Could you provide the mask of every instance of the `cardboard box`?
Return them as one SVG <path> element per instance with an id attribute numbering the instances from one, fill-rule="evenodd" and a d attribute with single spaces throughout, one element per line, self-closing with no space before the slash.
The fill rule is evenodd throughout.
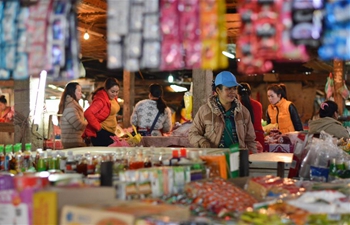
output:
<path id="1" fill-rule="evenodd" d="M 133 225 L 137 219 L 146 216 L 152 216 L 156 215 L 163 216 L 168 216 L 170 220 L 175 219 L 188 220 L 190 217 L 190 211 L 188 207 L 184 207 L 164 204 L 159 205 L 155 205 L 138 201 L 113 201 L 108 203 L 91 205 L 71 206 L 64 206 L 61 216 L 60 223 L 62 225 L 83 225 L 87 224 L 92 225 L 100 225 L 104 224 L 113 225 Z"/>
<path id="2" fill-rule="evenodd" d="M 32 206 L 32 198 L 35 191 L 34 189 L 26 189 L 20 192 L 12 189 L 13 190 L 4 190 L 0 191 L 0 224 L 32 224 L 32 217 L 33 213 Z"/>
<path id="3" fill-rule="evenodd" d="M 52 225 L 59 224 L 59 217 L 62 209 L 65 205 L 86 204 L 90 204 L 98 202 L 108 201 L 112 200 L 116 198 L 116 190 L 112 187 L 69 187 L 63 188 L 51 188 L 47 190 L 40 191 L 34 194 L 33 199 L 33 224 L 48 224 Z"/>

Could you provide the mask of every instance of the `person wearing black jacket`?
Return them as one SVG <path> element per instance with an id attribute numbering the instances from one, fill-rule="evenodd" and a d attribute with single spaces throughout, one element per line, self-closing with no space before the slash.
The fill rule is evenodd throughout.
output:
<path id="1" fill-rule="evenodd" d="M 266 118 L 267 120 L 267 124 L 278 124 L 279 130 L 282 134 L 295 131 L 303 131 L 303 126 L 296 108 L 294 104 L 286 99 L 286 95 L 285 91 L 283 87 L 277 84 L 274 84 L 267 87 L 267 94 L 270 105 L 268 106 Z"/>

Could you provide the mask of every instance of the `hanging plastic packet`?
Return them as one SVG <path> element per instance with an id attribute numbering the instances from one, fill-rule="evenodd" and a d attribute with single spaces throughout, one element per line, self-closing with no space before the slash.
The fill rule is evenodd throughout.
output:
<path id="1" fill-rule="evenodd" d="M 16 66 L 15 70 L 14 70 L 12 75 L 13 79 L 17 80 L 21 80 L 26 79 L 29 77 L 28 64 L 28 55 L 25 53 L 21 53 L 17 54 Z"/>
<path id="2" fill-rule="evenodd" d="M 145 41 L 143 45 L 143 50 L 141 62 L 141 67 L 144 68 L 159 68 L 160 62 L 160 42 L 158 41 Z"/>
<path id="3" fill-rule="evenodd" d="M 122 47 L 121 43 L 109 43 L 107 47 L 108 59 L 107 63 L 107 67 L 111 69 L 117 69 L 122 68 Z"/>
<path id="4" fill-rule="evenodd" d="M 147 40 L 160 40 L 160 33 L 159 22 L 159 18 L 158 14 L 146 14 L 144 17 L 144 27 L 147 27 L 147 29 L 144 29 L 143 32 L 143 38 Z"/>

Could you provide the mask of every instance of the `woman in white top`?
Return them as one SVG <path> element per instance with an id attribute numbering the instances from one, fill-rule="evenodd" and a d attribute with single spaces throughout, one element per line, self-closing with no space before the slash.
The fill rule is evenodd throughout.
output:
<path id="1" fill-rule="evenodd" d="M 169 107 L 168 108 L 166 104 L 162 97 L 163 93 L 162 85 L 157 84 L 151 84 L 149 87 L 149 99 L 142 100 L 137 103 L 135 107 L 131 116 L 131 124 L 137 127 L 138 132 L 143 136 L 151 135 L 152 136 L 160 136 L 164 133 L 170 132 L 172 128 L 171 111 Z M 156 122 L 153 129 L 150 133 L 150 130 L 154 121 Z M 159 112 L 159 116 L 157 119 L 156 117 Z"/>

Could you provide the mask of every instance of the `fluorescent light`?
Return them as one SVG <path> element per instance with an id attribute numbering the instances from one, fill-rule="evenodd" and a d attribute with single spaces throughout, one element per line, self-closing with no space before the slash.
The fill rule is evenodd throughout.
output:
<path id="1" fill-rule="evenodd" d="M 175 92 L 185 92 L 189 90 L 185 87 L 180 86 L 176 85 L 170 85 L 170 86 L 174 91 Z"/>
<path id="2" fill-rule="evenodd" d="M 226 51 L 222 51 L 222 54 L 229 58 L 234 59 L 235 57 L 236 56 L 232 53 Z"/>
<path id="3" fill-rule="evenodd" d="M 42 116 L 44 104 L 45 89 L 46 83 L 47 73 L 44 69 L 42 72 L 41 70 L 40 76 L 38 88 L 38 91 L 36 97 L 36 104 L 34 116 L 34 124 L 38 124 L 37 125 L 41 124 L 41 122 L 43 115 Z"/>

